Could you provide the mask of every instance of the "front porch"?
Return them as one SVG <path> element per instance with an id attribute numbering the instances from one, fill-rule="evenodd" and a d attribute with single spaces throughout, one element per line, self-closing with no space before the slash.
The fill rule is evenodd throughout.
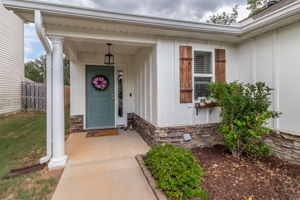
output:
<path id="1" fill-rule="evenodd" d="M 36 25 L 45 26 L 42 32 L 46 38 L 42 38 L 43 41 L 49 42 L 48 37 L 52 44 L 49 55 L 46 62 L 51 62 L 48 67 L 51 74 L 48 73 L 47 84 L 50 91 L 47 95 L 47 106 L 49 134 L 48 143 L 49 154 L 53 155 L 48 165 L 49 169 L 63 166 L 67 163 L 68 155 L 64 150 L 63 131 L 64 122 L 61 118 L 63 111 L 62 105 L 64 100 L 61 96 L 62 88 L 63 69 L 62 59 L 65 54 L 70 60 L 70 100 L 71 132 L 80 132 L 91 129 L 115 128 L 127 126 L 127 114 L 133 112 L 139 114 L 148 121 L 155 124 L 157 119 L 156 106 L 156 87 L 157 83 L 156 74 L 156 65 L 157 61 L 156 52 L 156 41 L 151 36 L 147 37 L 136 35 L 129 35 L 120 30 L 120 33 L 116 30 L 112 31 L 105 30 L 95 30 L 95 26 L 99 26 L 99 22 L 82 21 L 74 19 L 53 20 L 57 18 L 48 15 L 42 16 L 41 12 L 35 11 Z M 93 82 L 95 77 L 105 77 L 107 83 L 107 87 L 103 89 L 96 88 Z M 107 64 L 104 59 L 109 50 L 107 44 L 112 44 L 110 52 L 114 57 L 114 63 Z M 108 29 L 116 27 L 113 23 L 104 25 Z M 42 23 L 43 16 L 47 22 L 51 18 L 51 23 Z M 130 31 L 134 32 L 134 28 Z"/>
<path id="2" fill-rule="evenodd" d="M 68 157 L 65 151 L 64 131 L 63 84 L 63 55 L 67 56 L 70 60 L 70 110 L 72 131 L 80 132 L 85 130 L 127 126 L 127 113 L 134 113 L 156 129 L 165 128 L 160 135 L 170 142 L 174 140 L 182 142 L 183 134 L 189 130 L 194 133 L 198 132 L 203 127 L 189 128 L 182 128 L 174 135 L 169 130 L 176 130 L 178 126 L 193 126 L 197 124 L 209 124 L 219 122 L 219 113 L 217 109 L 211 110 L 205 109 L 198 114 L 193 106 L 198 95 L 193 88 L 204 88 L 215 79 L 215 52 L 221 48 L 223 53 L 228 52 L 228 61 L 230 68 L 234 68 L 235 52 L 235 46 L 231 43 L 236 41 L 239 30 L 235 27 L 212 26 L 207 24 L 157 18 L 116 13 L 91 9 L 31 2 L 22 2 L 21 8 L 15 12 L 26 22 L 35 22 L 37 33 L 47 53 L 47 155 L 40 160 L 41 164 L 49 161 L 48 168 L 62 167 L 67 163 Z M 206 52 L 210 61 L 207 81 L 198 81 L 194 84 L 192 56 L 196 52 Z M 106 91 L 100 91 L 92 85 L 93 77 L 105 74 L 109 83 Z M 105 54 L 108 53 L 107 42 L 112 44 L 111 52 L 114 56 L 114 63 L 107 65 L 104 61 Z M 181 47 L 188 47 L 189 57 L 185 57 Z M 189 98 L 184 101 L 180 98 L 185 96 Z M 228 80 L 233 80 L 232 72 Z M 28 11 L 32 6 L 36 9 Z M 225 69 L 221 77 L 225 76 Z M 229 31 L 232 33 L 223 35 Z M 183 66 L 182 60 L 186 61 Z"/>
<path id="3" fill-rule="evenodd" d="M 154 95 L 156 91 L 154 80 L 156 75 L 154 75 L 156 59 L 154 53 L 156 46 L 152 44 L 140 44 L 129 42 L 116 41 L 96 39 L 98 40 L 81 39 L 69 37 L 65 37 L 64 48 L 64 52 L 70 59 L 71 74 L 70 78 L 71 92 L 71 132 L 80 132 L 84 130 L 127 126 L 127 114 L 133 112 L 140 114 L 150 122 L 154 122 L 155 115 L 151 105 L 155 103 Z M 94 77 L 103 75 L 107 79 L 108 83 L 107 89 L 101 90 L 95 88 L 92 82 Z M 107 65 L 104 61 L 105 55 L 108 51 L 107 43 L 112 43 L 111 52 L 114 57 L 114 63 Z M 70 48 L 74 48 L 78 57 L 74 57 L 70 52 Z"/>
<path id="4" fill-rule="evenodd" d="M 138 200 L 142 199 L 147 200 L 152 200 L 156 199 L 148 183 L 135 159 L 135 155 L 146 153 L 150 148 L 137 133 L 133 131 L 124 131 L 119 128 L 119 135 L 115 136 L 110 136 L 86 138 L 84 132 L 72 134 L 68 137 L 66 144 L 66 152 L 69 156 L 69 160 L 65 167 L 63 174 L 58 184 L 52 200 L 66 199 L 87 199 L 108 200 L 123 199 Z"/>

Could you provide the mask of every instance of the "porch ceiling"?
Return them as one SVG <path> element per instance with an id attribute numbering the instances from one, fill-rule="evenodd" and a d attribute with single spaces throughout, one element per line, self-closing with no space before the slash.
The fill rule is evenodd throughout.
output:
<path id="1" fill-rule="evenodd" d="M 69 47 L 71 42 L 71 44 L 77 53 L 81 53 L 100 54 L 104 54 L 108 52 L 108 48 L 105 41 L 97 40 L 73 40 L 70 38 L 66 38 L 65 42 Z M 117 43 L 112 43 L 111 49 L 111 53 L 115 54 L 134 55 L 140 46 L 134 45 L 128 45 Z"/>

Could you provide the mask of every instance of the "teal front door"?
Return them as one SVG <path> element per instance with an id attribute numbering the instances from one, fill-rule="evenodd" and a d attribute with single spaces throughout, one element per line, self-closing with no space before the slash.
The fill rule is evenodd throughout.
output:
<path id="1" fill-rule="evenodd" d="M 110 66 L 86 66 L 86 128 L 100 128 L 111 127 L 115 126 L 115 120 L 114 97 L 114 67 Z"/>

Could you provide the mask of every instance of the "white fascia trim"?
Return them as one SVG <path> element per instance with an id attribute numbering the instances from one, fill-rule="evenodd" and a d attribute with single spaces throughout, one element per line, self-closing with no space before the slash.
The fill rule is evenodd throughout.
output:
<path id="1" fill-rule="evenodd" d="M 297 1 L 277 10 L 262 17 L 256 20 L 250 22 L 246 24 L 241 27 L 242 34 L 245 34 L 258 29 L 279 21 L 286 19 L 286 18 L 294 16 L 298 14 L 299 16 L 300 14 L 300 1 Z"/>
<path id="2" fill-rule="evenodd" d="M 63 4 L 52 3 L 36 1 L 26 0 L 4 0 L 4 6 L 9 9 L 24 10 L 40 10 L 44 13 L 51 13 L 55 14 L 76 16 L 80 17 L 98 19 L 135 24 L 142 24 L 162 28 L 170 28 L 178 30 L 194 31 L 205 32 L 214 32 L 235 35 L 239 35 L 241 32 L 239 25 L 233 26 L 218 25 L 205 23 L 180 20 L 169 19 L 163 18 L 138 15 L 129 14 L 117 12 L 112 12 L 74 6 L 71 6 Z"/>

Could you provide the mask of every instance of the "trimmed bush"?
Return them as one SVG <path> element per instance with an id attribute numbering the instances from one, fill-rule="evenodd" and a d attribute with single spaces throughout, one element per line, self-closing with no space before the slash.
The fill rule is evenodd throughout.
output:
<path id="1" fill-rule="evenodd" d="M 222 120 L 220 130 L 224 137 L 225 141 L 225 146 L 232 152 L 233 156 L 239 157 L 242 153 L 248 153 L 261 156 L 268 155 L 270 151 L 269 147 L 263 142 L 263 137 L 271 131 L 267 126 L 269 119 L 279 117 L 280 113 L 268 110 L 271 104 L 270 96 L 272 89 L 262 82 L 258 82 L 254 84 L 244 84 L 236 82 L 229 83 L 219 82 L 211 84 L 209 89 L 212 97 L 216 99 L 216 103 L 221 107 L 221 114 Z"/>
<path id="2" fill-rule="evenodd" d="M 181 147 L 177 147 L 170 145 L 159 145 L 153 147 L 147 154 L 145 160 L 145 164 L 151 172 L 153 176 L 157 181 L 158 188 L 160 188 L 165 193 L 168 198 L 185 199 L 196 197 L 203 199 L 207 199 L 207 194 L 200 188 L 201 180 L 204 174 L 203 169 L 199 166 L 198 162 L 195 157 L 191 151 Z"/>

